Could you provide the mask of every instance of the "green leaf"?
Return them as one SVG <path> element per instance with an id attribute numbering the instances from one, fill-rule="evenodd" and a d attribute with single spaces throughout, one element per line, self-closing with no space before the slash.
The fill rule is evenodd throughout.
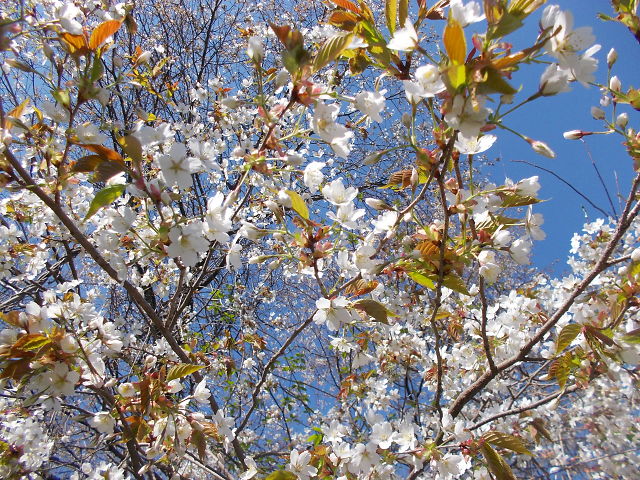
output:
<path id="1" fill-rule="evenodd" d="M 397 16 L 398 4 L 397 0 L 386 0 L 385 7 L 385 14 L 386 18 L 387 26 L 391 34 L 395 33 Z"/>
<path id="2" fill-rule="evenodd" d="M 458 89 L 466 83 L 466 67 L 464 64 L 456 65 L 458 64 L 450 66 L 447 70 L 447 77 L 451 86 L 454 90 Z"/>
<path id="3" fill-rule="evenodd" d="M 11 349 L 28 351 L 32 350 L 36 350 L 50 342 L 51 340 L 47 337 L 41 334 L 27 334 L 20 337 L 15 343 Z"/>
<path id="4" fill-rule="evenodd" d="M 627 343 L 636 344 L 640 344 L 640 328 L 639 328 L 627 333 L 627 334 L 622 337 L 622 340 Z"/>
<path id="5" fill-rule="evenodd" d="M 264 480 L 296 480 L 296 475 L 291 472 L 282 470 L 279 470 L 274 472 L 267 476 Z"/>
<path id="6" fill-rule="evenodd" d="M 569 324 L 562 328 L 556 340 L 556 354 L 561 352 L 572 343 L 575 338 L 581 333 L 582 327 L 580 324 Z"/>
<path id="7" fill-rule="evenodd" d="M 520 28 L 523 24 L 522 18 L 523 17 L 506 12 L 501 18 L 498 24 L 495 29 L 491 33 L 491 37 L 501 37 L 507 35 Z"/>
<path id="8" fill-rule="evenodd" d="M 314 70 L 318 71 L 325 66 L 337 58 L 346 48 L 351 42 L 354 34 L 350 33 L 345 35 L 336 35 L 328 39 L 320 48 L 314 60 Z"/>
<path id="9" fill-rule="evenodd" d="M 88 211 L 84 219 L 85 222 L 102 208 L 110 204 L 122 195 L 126 187 L 126 185 L 119 184 L 106 187 L 97 193 L 91 203 Z"/>
<path id="10" fill-rule="evenodd" d="M 489 431 L 482 435 L 485 440 L 495 446 L 513 451 L 521 454 L 532 455 L 530 451 L 526 447 L 522 439 L 519 437 L 504 433 L 495 431 Z"/>
<path id="11" fill-rule="evenodd" d="M 570 373 L 570 364 L 571 358 L 566 354 L 561 357 L 557 359 L 552 362 L 549 368 L 549 376 L 555 378 L 558 384 L 561 389 L 565 386 L 567 380 Z"/>
<path id="12" fill-rule="evenodd" d="M 363 310 L 367 314 L 372 317 L 377 321 L 383 323 L 388 324 L 388 316 L 396 316 L 388 311 L 385 306 L 378 302 L 374 300 L 370 299 L 362 299 L 357 301 L 353 305 L 353 307 L 359 310 Z"/>
<path id="13" fill-rule="evenodd" d="M 291 200 L 293 210 L 305 220 L 309 220 L 310 217 L 308 208 L 302 198 L 296 191 L 286 190 L 286 192 L 289 196 Z"/>
<path id="14" fill-rule="evenodd" d="M 514 94 L 518 91 L 510 85 L 495 69 L 492 68 L 487 70 L 486 76 L 486 80 L 482 83 L 478 85 L 478 89 L 479 93 L 489 94 L 493 93 L 508 94 Z"/>
<path id="15" fill-rule="evenodd" d="M 119 141 L 122 147 L 125 152 L 136 164 L 141 165 L 142 161 L 142 147 L 140 142 L 138 138 L 132 135 L 127 135 Z"/>
<path id="16" fill-rule="evenodd" d="M 462 278 L 455 274 L 451 273 L 445 276 L 443 280 L 443 285 L 450 289 L 463 294 L 469 296 L 470 294 Z"/>
<path id="17" fill-rule="evenodd" d="M 185 364 L 178 364 L 173 366 L 168 370 L 167 375 L 166 381 L 169 382 L 175 379 L 182 378 L 200 370 L 206 367 L 201 365 Z"/>
<path id="18" fill-rule="evenodd" d="M 502 192 L 499 194 L 502 199 L 502 204 L 501 206 L 506 208 L 513 207 L 518 207 L 531 205 L 539 203 L 542 201 L 534 197 L 526 196 L 522 196 L 515 192 Z"/>
<path id="19" fill-rule="evenodd" d="M 407 272 L 408 276 L 414 281 L 420 285 L 430 289 L 435 289 L 435 285 L 433 281 L 431 279 L 424 275 L 420 273 L 416 272 Z"/>
<path id="20" fill-rule="evenodd" d="M 408 16 L 408 0 L 400 0 L 399 7 L 399 24 L 403 27 L 404 27 L 406 20 Z"/>
<path id="21" fill-rule="evenodd" d="M 486 442 L 481 445 L 480 449 L 487 463 L 488 468 L 496 478 L 496 480 L 517 480 L 511 469 L 502 456 L 495 451 L 490 445 L 490 444 Z"/>

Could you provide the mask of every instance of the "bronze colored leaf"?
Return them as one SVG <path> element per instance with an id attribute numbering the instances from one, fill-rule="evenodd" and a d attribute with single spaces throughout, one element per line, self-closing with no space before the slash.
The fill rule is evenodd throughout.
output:
<path id="1" fill-rule="evenodd" d="M 94 51 L 98 49 L 104 43 L 106 39 L 115 34 L 119 29 L 121 25 L 121 22 L 114 20 L 110 20 L 100 24 L 95 28 L 91 34 L 89 41 L 89 48 Z"/>

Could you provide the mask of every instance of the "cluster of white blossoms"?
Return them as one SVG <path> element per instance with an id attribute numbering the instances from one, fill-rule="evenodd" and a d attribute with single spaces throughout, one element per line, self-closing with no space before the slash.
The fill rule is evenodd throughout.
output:
<path id="1" fill-rule="evenodd" d="M 540 36 L 526 53 L 514 53 L 497 31 L 514 27 L 545 2 L 510 2 L 504 22 L 477 1 L 451 0 L 443 9 L 424 7 L 396 15 L 382 34 L 364 2 L 338 2 L 326 25 L 299 32 L 285 25 L 286 15 L 270 28 L 258 22 L 222 44 L 246 53 L 247 78 L 208 78 L 191 73 L 169 82 L 178 53 L 155 32 L 134 51 L 121 43 L 136 38 L 131 4 L 48 0 L 25 9 L 27 35 L 10 34 L 3 21 L 17 12 L 0 6 L 0 48 L 7 80 L 32 72 L 50 86 L 6 114 L 1 127 L 0 280 L 3 284 L 0 346 L 0 477 L 43 476 L 49 471 L 73 478 L 256 478 L 418 480 L 514 478 L 511 469 L 532 473 L 531 452 L 553 475 L 575 464 L 599 465 L 600 476 L 632 478 L 638 469 L 617 458 L 636 458 L 628 452 L 639 441 L 637 380 L 640 276 L 640 228 L 635 189 L 620 222 L 592 221 L 572 241 L 571 273 L 555 280 L 540 274 L 511 287 L 505 264 L 528 265 L 534 241 L 545 240 L 544 218 L 534 210 L 541 186 L 537 176 L 495 184 L 478 179 L 474 156 L 489 152 L 498 138 L 493 129 L 511 130 L 505 119 L 519 91 L 509 85 L 521 61 L 550 63 L 526 102 L 567 91 L 570 82 L 593 83 L 599 49 L 589 27 L 574 29 L 572 15 L 551 4 L 542 11 Z M 603 88 L 602 107 L 615 106 L 610 120 L 599 106 L 591 112 L 612 133 L 622 135 L 630 156 L 640 163 L 640 139 L 616 105 L 629 100 L 615 75 Z M 421 34 L 426 18 L 446 18 L 444 49 L 439 61 Z M 169 33 L 188 12 L 143 0 L 143 8 L 160 9 Z M 124 119 L 111 104 L 144 97 Z M 555 156 L 546 144 L 515 132 L 540 154 Z M 226 2 L 223 9 L 228 20 L 241 2 Z M 575 130 L 564 135 L 570 140 L 596 133 Z M 479 28 L 487 22 L 487 33 L 471 35 L 464 27 Z M 347 79 L 340 67 L 346 58 L 353 75 Z M 198 40 L 185 53 L 204 52 Z M 358 74 L 365 65 L 383 75 Z M 579 432 L 560 442 L 559 432 Z M 264 4 L 250 6 L 257 17 Z"/>

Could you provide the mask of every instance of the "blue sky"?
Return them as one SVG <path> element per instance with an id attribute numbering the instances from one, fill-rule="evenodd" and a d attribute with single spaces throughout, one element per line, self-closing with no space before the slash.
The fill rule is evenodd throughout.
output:
<path id="1" fill-rule="evenodd" d="M 547 239 L 534 244 L 532 261 L 539 267 L 550 267 L 558 274 L 567 270 L 566 261 L 573 232 L 579 231 L 587 218 L 591 221 L 603 215 L 552 175 L 531 166 L 513 161 L 523 160 L 551 170 L 572 184 L 603 210 L 611 211 L 605 192 L 592 165 L 592 157 L 598 167 L 615 205 L 619 210 L 618 191 L 626 195 L 633 171 L 630 160 L 621 144 L 621 137 L 617 135 L 598 135 L 585 138 L 586 142 L 565 140 L 562 136 L 563 131 L 575 129 L 589 131 L 602 130 L 602 123 L 591 118 L 590 107 L 599 104 L 599 90 L 595 87 L 586 88 L 574 83 L 572 91 L 558 96 L 540 99 L 508 118 L 505 124 L 532 138 L 546 142 L 557 154 L 556 159 L 549 159 L 533 152 L 527 143 L 507 132 L 497 132 L 499 140 L 488 153 L 490 158 L 501 157 L 501 161 L 494 166 L 491 174 L 495 182 L 502 182 L 506 176 L 515 180 L 538 174 L 542 186 L 539 197 L 549 201 L 535 206 L 535 211 L 544 214 Z M 574 13 L 574 27 L 591 26 L 601 49 L 596 56 L 599 61 L 599 69 L 596 75 L 596 82 L 607 83 L 606 55 L 611 47 L 615 47 L 620 56 L 612 72 L 620 77 L 625 89 L 634 84 L 638 86 L 640 46 L 623 26 L 616 22 L 605 22 L 597 18 L 597 12 L 611 13 L 610 2 L 603 0 L 555 0 L 555 4 Z M 513 83 L 516 87 L 523 83 L 527 88 L 525 95 L 537 87 L 537 79 L 544 69 L 541 64 L 516 73 Z M 527 47 L 523 42 L 536 37 L 539 14 L 535 12 L 525 31 L 511 37 L 515 47 Z M 618 112 L 627 111 L 630 116 L 630 126 L 634 125 L 635 115 L 625 106 Z M 610 106 L 606 111 L 609 116 L 612 110 Z"/>

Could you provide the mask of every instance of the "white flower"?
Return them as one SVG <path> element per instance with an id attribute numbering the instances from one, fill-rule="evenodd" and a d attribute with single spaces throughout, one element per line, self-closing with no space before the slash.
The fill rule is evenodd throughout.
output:
<path id="1" fill-rule="evenodd" d="M 536 197 L 539 189 L 540 189 L 540 185 L 538 181 L 539 177 L 537 176 L 533 176 L 521 180 L 515 185 L 516 191 L 519 195 L 529 197 Z"/>
<path id="2" fill-rule="evenodd" d="M 497 139 L 496 135 L 484 135 L 480 137 L 466 137 L 461 133 L 459 133 L 455 143 L 455 148 L 462 154 L 467 154 L 467 155 L 481 153 L 487 151 L 494 144 Z"/>
<path id="3" fill-rule="evenodd" d="M 390 50 L 403 51 L 411 51 L 415 49 L 418 43 L 417 33 L 410 18 L 407 17 L 403 28 L 396 30 L 393 36 L 387 45 Z"/>
<path id="4" fill-rule="evenodd" d="M 437 461 L 433 462 L 437 468 L 438 474 L 435 480 L 450 480 L 459 478 L 463 473 L 471 467 L 471 460 L 465 460 L 464 455 L 452 454 L 446 454 L 444 457 Z"/>
<path id="5" fill-rule="evenodd" d="M 48 372 L 47 379 L 50 384 L 52 394 L 63 395 L 72 395 L 76 384 L 80 378 L 80 374 L 74 370 L 70 370 L 66 364 L 62 363 L 56 363 L 53 369 Z"/>
<path id="6" fill-rule="evenodd" d="M 381 422 L 373 425 L 372 430 L 370 437 L 370 441 L 382 449 L 388 449 L 391 445 L 394 440 L 394 434 L 392 426 L 389 422 Z"/>
<path id="7" fill-rule="evenodd" d="M 512 257 L 518 264 L 523 265 L 529 264 L 529 255 L 531 250 L 532 244 L 528 239 L 524 238 L 517 239 L 519 240 L 514 241 L 509 250 Z"/>
<path id="8" fill-rule="evenodd" d="M 353 136 L 352 132 L 344 126 L 335 122 L 340 108 L 339 104 L 326 104 L 318 101 L 314 108 L 314 114 L 312 122 L 313 130 L 326 142 L 330 145 L 336 154 L 342 158 L 347 158 L 350 151 L 350 141 Z"/>
<path id="9" fill-rule="evenodd" d="M 245 472 L 240 475 L 239 480 L 248 480 L 254 477 L 258 472 L 256 463 L 253 457 L 247 456 L 244 461 L 247 469 Z"/>
<path id="10" fill-rule="evenodd" d="M 207 404 L 209 400 L 211 394 L 206 384 L 206 378 L 198 383 L 193 393 L 193 398 L 197 403 L 202 404 Z"/>
<path id="11" fill-rule="evenodd" d="M 573 17 L 570 11 L 562 11 L 558 5 L 549 5 L 544 10 L 540 24 L 542 29 L 550 29 L 549 32 L 553 34 L 547 44 L 547 48 L 551 50 L 550 54 L 560 57 L 570 55 L 578 51 L 585 49 L 595 41 L 591 27 L 583 27 L 573 30 Z"/>
<path id="12" fill-rule="evenodd" d="M 114 432 L 115 424 L 115 419 L 107 412 L 101 411 L 103 412 L 98 412 L 91 418 L 89 420 L 90 425 L 101 433 L 110 434 Z"/>
<path id="13" fill-rule="evenodd" d="M 450 105 L 449 109 L 445 115 L 445 120 L 449 126 L 460 131 L 466 137 L 477 137 L 480 133 L 481 128 L 486 124 L 486 119 L 491 110 L 485 107 L 486 97 L 481 95 L 476 96 L 476 103 L 472 102 L 470 98 L 466 98 L 461 95 L 456 95 Z"/>
<path id="14" fill-rule="evenodd" d="M 387 231 L 394 227 L 398 219 L 398 212 L 392 211 L 386 211 L 377 218 L 377 219 L 372 222 L 374 229 L 374 233 L 382 233 Z"/>
<path id="15" fill-rule="evenodd" d="M 238 243 L 239 235 L 236 235 L 232 241 L 226 256 L 226 263 L 227 269 L 232 270 L 237 270 L 241 268 L 242 264 L 241 256 L 242 246 Z"/>
<path id="16" fill-rule="evenodd" d="M 499 248 L 507 246 L 511 240 L 511 233 L 506 230 L 497 230 L 492 236 L 492 240 L 495 247 Z"/>
<path id="17" fill-rule="evenodd" d="M 316 302 L 317 311 L 312 320 L 317 324 L 321 324 L 326 323 L 328 328 L 333 331 L 338 330 L 343 324 L 350 323 L 353 319 L 352 315 L 346 308 L 348 303 L 345 297 L 339 297 L 330 300 L 325 298 L 318 299 Z"/>
<path id="18" fill-rule="evenodd" d="M 324 174 L 320 170 L 325 167 L 325 162 L 319 162 L 313 161 L 306 166 L 304 171 L 303 180 L 305 184 L 309 189 L 312 194 L 316 192 L 319 186 L 322 182 L 324 178 Z"/>
<path id="19" fill-rule="evenodd" d="M 196 158 L 186 158 L 187 153 L 186 146 L 181 143 L 174 143 L 171 147 L 168 154 L 162 155 L 159 159 L 160 164 L 165 181 L 169 185 L 176 185 L 181 188 L 189 188 L 192 184 L 191 174 L 195 172 L 200 163 Z"/>
<path id="20" fill-rule="evenodd" d="M 466 5 L 462 3 L 462 0 L 451 0 L 449 4 L 451 13 L 454 19 L 458 21 L 462 27 L 484 20 L 485 16 L 482 12 L 481 6 L 475 1 L 470 2 Z"/>
<path id="21" fill-rule="evenodd" d="M 322 188 L 322 193 L 326 200 L 337 206 L 345 205 L 352 202 L 358 194 L 357 188 L 353 187 L 345 188 L 343 182 L 342 178 L 339 178 L 326 185 Z"/>
<path id="22" fill-rule="evenodd" d="M 75 35 L 79 35 L 83 34 L 82 25 L 74 18 L 81 14 L 81 10 L 69 1 L 57 10 L 56 14 L 61 27 L 67 32 Z"/>
<path id="23" fill-rule="evenodd" d="M 439 69 L 435 65 L 427 64 L 417 68 L 415 74 L 415 81 L 411 81 L 407 80 L 403 81 L 406 97 L 410 103 L 418 103 L 423 98 L 430 98 L 434 97 L 445 90 L 446 86 L 442 80 Z"/>
<path id="24" fill-rule="evenodd" d="M 554 63 L 548 66 L 543 73 L 540 79 L 539 88 L 540 93 L 544 96 L 551 96 L 559 93 L 568 91 L 570 90 L 569 83 L 569 71 L 560 68 L 559 65 Z"/>
<path id="25" fill-rule="evenodd" d="M 373 120 L 377 122 L 382 122 L 383 120 L 379 113 L 385 109 L 385 99 L 384 95 L 385 91 L 379 92 L 364 91 L 356 94 L 354 103 L 356 108 Z"/>
<path id="26" fill-rule="evenodd" d="M 290 461 L 287 467 L 287 470 L 295 474 L 299 480 L 307 480 L 317 474 L 317 468 L 309 465 L 311 458 L 311 454 L 307 451 L 299 452 L 295 449 L 290 452 Z"/>
<path id="27" fill-rule="evenodd" d="M 261 37 L 257 36 L 251 36 L 248 41 L 247 54 L 255 63 L 260 63 L 264 57 L 264 49 Z"/>
<path id="28" fill-rule="evenodd" d="M 562 11 L 558 5 L 550 5 L 545 8 L 541 21 L 541 28 L 547 29 L 551 37 L 546 46 L 550 54 L 559 60 L 559 68 L 570 72 L 569 79 L 579 81 L 586 85 L 594 80 L 593 72 L 597 69 L 597 60 L 591 57 L 600 49 L 600 45 L 592 45 L 595 40 L 591 27 L 583 27 L 573 30 L 573 15 L 568 11 Z M 577 52 L 586 49 L 585 53 L 581 55 Z"/>
<path id="29" fill-rule="evenodd" d="M 229 236 L 227 232 L 232 228 L 231 216 L 232 212 L 228 211 L 224 206 L 224 196 L 221 192 L 217 192 L 214 196 L 209 199 L 207 203 L 206 223 L 205 232 L 208 238 L 212 240 L 215 240 L 221 243 L 225 243 L 229 241 Z"/>
<path id="30" fill-rule="evenodd" d="M 186 225 L 176 226 L 171 229 L 169 233 L 169 237 L 171 244 L 167 246 L 167 254 L 173 258 L 180 257 L 183 264 L 187 267 L 193 267 L 198 261 L 199 254 L 206 252 L 210 242 L 205 238 L 203 229 L 204 225 L 202 221 L 196 220 L 190 222 Z"/>
<path id="31" fill-rule="evenodd" d="M 327 213 L 327 217 L 337 222 L 345 228 L 349 229 L 353 229 L 357 228 L 357 220 L 361 218 L 365 213 L 365 209 L 355 209 L 354 203 L 349 203 L 344 205 L 340 205 L 336 213 L 330 212 Z"/>
<path id="32" fill-rule="evenodd" d="M 61 105 L 57 103 L 53 103 L 48 101 L 43 101 L 40 106 L 46 115 L 48 117 L 52 120 L 57 123 L 69 123 L 69 111 L 67 110 Z"/>
<path id="33" fill-rule="evenodd" d="M 529 206 L 525 220 L 525 227 L 528 233 L 532 239 L 538 241 L 546 239 L 546 234 L 540 227 L 544 222 L 543 215 L 539 213 L 533 214 L 532 211 L 532 206 Z"/>
<path id="34" fill-rule="evenodd" d="M 478 255 L 478 261 L 480 264 L 479 274 L 483 277 L 490 283 L 495 283 L 499 274 L 503 270 L 496 262 L 495 253 L 490 250 L 482 250 Z"/>
<path id="35" fill-rule="evenodd" d="M 119 394 L 126 398 L 128 398 L 132 397 L 136 395 L 136 391 L 134 385 L 131 383 L 127 382 L 127 383 L 120 384 L 117 388 Z"/>
<path id="36" fill-rule="evenodd" d="M 83 144 L 95 144 L 100 145 L 104 144 L 107 140 L 107 136 L 99 132 L 98 127 L 92 124 L 87 122 L 76 127 L 76 136 L 78 137 L 78 141 Z"/>

